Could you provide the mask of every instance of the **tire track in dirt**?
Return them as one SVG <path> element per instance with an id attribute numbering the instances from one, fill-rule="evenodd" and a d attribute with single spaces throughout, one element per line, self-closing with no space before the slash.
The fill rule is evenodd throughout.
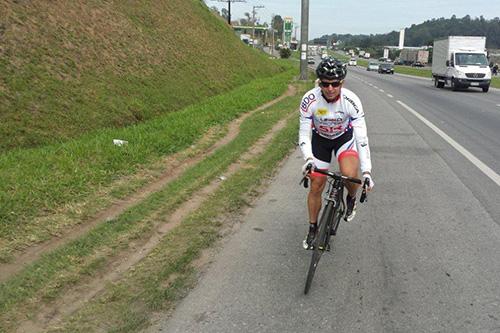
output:
<path id="1" fill-rule="evenodd" d="M 242 122 L 252 114 L 267 108 L 296 93 L 296 88 L 290 84 L 287 91 L 283 95 L 260 106 L 252 111 L 246 113 L 239 118 L 229 124 L 228 133 L 225 137 L 215 143 L 208 149 L 199 154 L 198 156 L 179 160 L 180 153 L 167 158 L 165 164 L 165 171 L 153 182 L 147 185 L 129 197 L 118 201 L 113 205 L 97 214 L 94 218 L 88 220 L 85 224 L 72 226 L 70 230 L 57 238 L 32 246 L 13 258 L 12 262 L 0 264 L 0 283 L 4 282 L 19 272 L 25 267 L 40 258 L 43 254 L 51 251 L 78 238 L 86 233 L 99 224 L 114 219 L 128 209 L 143 200 L 152 193 L 156 192 L 170 182 L 178 177 L 186 170 L 208 156 L 220 147 L 225 145 L 233 140 L 239 134 L 239 127 Z"/>
<path id="2" fill-rule="evenodd" d="M 42 306 L 37 314 L 32 317 L 36 320 L 25 321 L 18 328 L 17 332 L 42 332 L 51 327 L 57 326 L 63 318 L 77 311 L 87 302 L 101 293 L 108 284 L 118 281 L 122 275 L 148 255 L 160 242 L 166 233 L 178 226 L 192 212 L 199 208 L 206 198 L 217 190 L 223 180 L 215 179 L 208 185 L 196 192 L 189 200 L 184 203 L 168 216 L 161 217 L 162 222 L 158 224 L 152 236 L 141 245 L 137 245 L 120 254 L 120 258 L 108 264 L 108 269 L 86 283 L 75 287 L 52 305 Z M 296 114 L 292 113 L 287 117 L 277 122 L 267 134 L 256 142 L 246 153 L 241 156 L 240 160 L 230 165 L 224 175 L 229 178 L 244 166 L 248 160 L 262 153 L 275 134 L 284 127 L 289 119 Z M 222 142 L 226 144 L 236 137 L 239 131 L 239 125 L 251 114 L 266 108 L 286 97 L 295 94 L 295 88 L 289 88 L 288 92 L 278 99 L 264 105 L 240 118 L 231 125 L 231 132 L 222 140 L 218 142 L 217 147 L 222 146 Z M 159 191 L 160 187 L 155 188 Z"/>

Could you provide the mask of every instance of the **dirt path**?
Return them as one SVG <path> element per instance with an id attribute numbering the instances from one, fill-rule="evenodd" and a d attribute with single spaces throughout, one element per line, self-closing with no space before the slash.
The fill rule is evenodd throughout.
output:
<path id="1" fill-rule="evenodd" d="M 18 255 L 9 263 L 4 263 L 0 265 L 0 283 L 5 281 L 20 271 L 26 266 L 40 258 L 43 254 L 51 251 L 78 238 L 86 233 L 97 225 L 106 221 L 112 220 L 129 208 L 135 205 L 170 182 L 178 177 L 186 170 L 208 156 L 218 148 L 225 145 L 230 142 L 238 135 L 240 124 L 249 116 L 279 102 L 285 98 L 295 94 L 296 88 L 290 85 L 285 93 L 281 96 L 245 114 L 230 124 L 227 135 L 209 148 L 194 157 L 183 159 L 179 157 L 181 153 L 168 157 L 165 161 L 164 171 L 158 178 L 127 198 L 118 201 L 81 225 L 74 225 L 65 233 L 56 238 L 50 240 L 46 242 L 34 245 Z"/>
<path id="2" fill-rule="evenodd" d="M 124 273 L 150 253 L 159 243 L 165 234 L 180 224 L 182 220 L 199 207 L 210 194 L 215 192 L 223 180 L 216 179 L 192 196 L 190 200 L 185 202 L 168 216 L 160 216 L 158 224 L 155 231 L 150 238 L 138 243 L 132 248 L 120 254 L 119 258 L 109 264 L 108 269 L 84 283 L 77 286 L 52 304 L 40 308 L 33 320 L 23 322 L 18 328 L 17 332 L 41 332 L 59 323 L 61 319 L 81 308 L 85 303 L 103 291 L 108 283 L 119 280 Z M 240 124 L 251 114 L 266 108 L 289 96 L 295 95 L 296 89 L 290 85 L 288 91 L 280 97 L 239 118 L 231 124 L 227 135 L 215 144 L 203 155 L 182 162 L 183 168 L 175 173 L 164 174 L 154 182 L 145 187 L 131 197 L 99 214 L 92 223 L 95 225 L 108 219 L 112 216 L 116 216 L 129 207 L 139 202 L 149 194 L 159 190 L 167 183 L 177 177 L 189 166 L 193 165 L 216 149 L 228 143 L 238 135 Z M 260 139 L 241 157 L 239 161 L 230 165 L 224 176 L 230 177 L 244 166 L 246 161 L 256 156 L 262 152 L 275 133 L 284 127 L 289 117 L 278 122 L 264 137 Z M 72 240 L 91 228 L 87 226 L 71 233 Z M 44 247 L 45 251 L 65 243 L 58 241 L 51 242 Z M 33 260 L 41 255 L 33 256 Z"/>

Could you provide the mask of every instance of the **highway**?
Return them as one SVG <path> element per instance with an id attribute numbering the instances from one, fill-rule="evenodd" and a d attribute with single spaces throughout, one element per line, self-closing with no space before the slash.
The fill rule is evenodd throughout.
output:
<path id="1" fill-rule="evenodd" d="M 350 67 L 345 87 L 354 91 L 362 100 L 366 115 L 372 156 L 375 187 L 366 204 L 359 205 L 355 221 L 341 224 L 332 252 L 322 257 L 309 295 L 302 294 L 311 253 L 302 249 L 301 244 L 307 229 L 306 190 L 298 186 L 303 161 L 298 149 L 289 157 L 264 195 L 258 200 L 237 231 L 223 243 L 209 268 L 201 277 L 199 283 L 171 315 L 148 331 L 157 332 L 500 332 L 500 185 L 495 181 L 500 173 L 500 91 L 492 88 L 487 94 L 478 89 L 457 92 L 435 88 L 430 80 L 397 75 L 386 75 Z"/>

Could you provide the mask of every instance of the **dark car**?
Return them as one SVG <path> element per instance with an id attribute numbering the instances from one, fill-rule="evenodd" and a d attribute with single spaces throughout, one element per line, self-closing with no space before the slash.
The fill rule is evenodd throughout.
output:
<path id="1" fill-rule="evenodd" d="M 412 67 L 424 67 L 424 64 L 419 61 L 415 61 L 417 62 L 412 63 Z"/>
<path id="2" fill-rule="evenodd" d="M 392 63 L 381 63 L 378 68 L 378 73 L 381 73 L 394 74 L 394 68 Z"/>

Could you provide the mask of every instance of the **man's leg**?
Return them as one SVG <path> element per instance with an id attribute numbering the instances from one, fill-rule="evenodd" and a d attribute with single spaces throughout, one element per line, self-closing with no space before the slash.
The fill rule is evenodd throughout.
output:
<path id="1" fill-rule="evenodd" d="M 308 196 L 308 203 L 307 201 L 309 216 L 309 230 L 307 235 L 303 242 L 304 249 L 310 249 L 312 245 L 312 242 L 317 232 L 317 221 L 320 209 L 321 209 L 321 195 L 326 182 L 326 177 L 322 175 L 318 176 L 319 175 L 313 173 L 310 177 L 311 181 L 311 185 L 310 190 Z"/>
<path id="2" fill-rule="evenodd" d="M 358 178 L 359 160 L 358 153 L 353 150 L 348 150 L 341 153 L 338 158 L 339 166 L 341 173 L 346 176 Z M 348 182 L 345 183 L 348 193 L 346 200 L 347 207 L 345 217 L 346 221 L 351 221 L 354 217 L 356 213 L 356 194 L 359 184 L 352 183 Z"/>
<path id="3" fill-rule="evenodd" d="M 322 200 L 321 195 L 325 186 L 326 182 L 326 176 L 322 175 L 316 176 L 318 175 L 313 175 L 309 178 L 311 178 L 311 187 L 308 196 L 308 200 L 309 222 L 312 223 L 317 223 L 318 216 L 322 205 Z"/>
<path id="4" fill-rule="evenodd" d="M 359 178 L 358 174 L 359 166 L 359 158 L 357 152 L 352 150 L 344 152 L 340 154 L 338 160 L 340 171 L 344 176 Z M 360 185 L 354 183 L 346 182 L 346 187 L 350 196 L 354 198 L 358 189 Z"/>

